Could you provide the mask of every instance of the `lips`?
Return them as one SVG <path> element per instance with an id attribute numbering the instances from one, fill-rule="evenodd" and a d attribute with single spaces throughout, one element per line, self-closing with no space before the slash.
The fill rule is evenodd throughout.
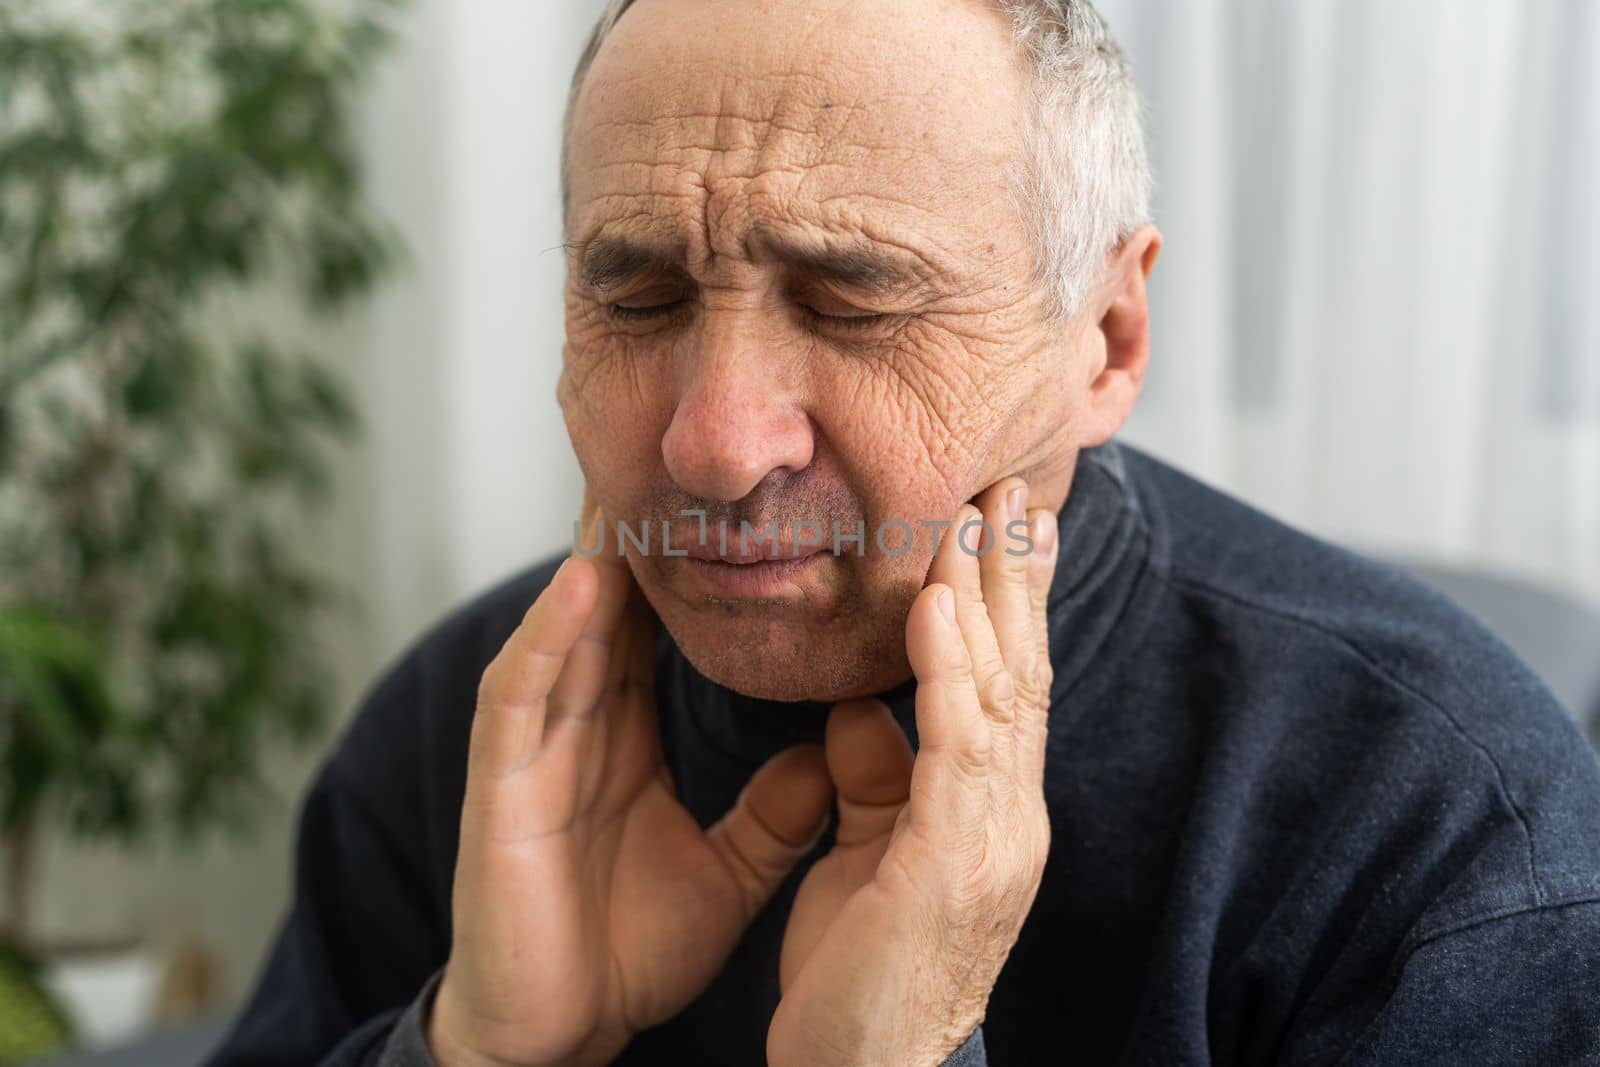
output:
<path id="1" fill-rule="evenodd" d="M 732 563 L 720 558 L 688 558 L 686 577 L 709 595 L 722 599 L 743 599 L 764 601 L 769 605 L 782 601 L 802 602 L 808 597 L 803 584 L 816 569 L 824 567 L 829 555 L 809 546 L 796 558 L 773 558 L 743 563 Z"/>
<path id="2" fill-rule="evenodd" d="M 688 550 L 688 557 L 707 562 L 718 562 L 734 565 L 747 565 L 772 561 L 791 561 L 805 559 L 822 551 L 823 545 L 808 545 L 796 547 L 793 543 L 779 543 L 775 545 L 768 541 L 739 546 L 737 538 L 731 538 L 727 553 L 719 552 L 720 544 L 692 545 Z"/>
<path id="3" fill-rule="evenodd" d="M 769 610 L 784 602 L 803 602 L 815 593 L 811 577 L 832 555 L 830 538 L 823 536 L 813 545 L 813 525 L 808 522 L 787 530 L 775 523 L 764 527 L 719 528 L 713 524 L 706 525 L 703 540 L 699 528 L 691 528 L 687 535 L 670 541 L 672 556 L 685 555 L 684 566 L 677 574 L 677 579 L 691 583 L 707 596 L 724 601 L 735 600 L 759 601 Z"/>

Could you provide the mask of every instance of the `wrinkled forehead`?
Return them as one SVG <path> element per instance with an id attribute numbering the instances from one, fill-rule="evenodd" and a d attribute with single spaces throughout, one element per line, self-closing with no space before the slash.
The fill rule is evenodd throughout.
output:
<path id="1" fill-rule="evenodd" d="M 914 231 L 929 258 L 955 254 L 967 231 L 1000 223 L 985 216 L 1011 214 L 1004 188 L 1022 146 L 1026 77 L 1005 15 L 969 0 L 859 0 L 825 3 L 786 0 L 640 0 L 619 22 L 595 58 L 574 110 L 571 129 L 569 239 L 580 242 L 619 228 L 687 242 L 691 259 L 744 255 L 752 232 L 783 227 L 846 231 L 883 242 Z"/>

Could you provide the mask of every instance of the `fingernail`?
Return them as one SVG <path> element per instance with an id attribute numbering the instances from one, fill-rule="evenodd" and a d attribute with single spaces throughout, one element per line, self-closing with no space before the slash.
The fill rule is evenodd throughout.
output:
<path id="1" fill-rule="evenodd" d="M 955 610 L 953 592 L 946 586 L 936 596 L 936 601 L 940 611 L 948 624 L 955 626 Z"/>
<path id="2" fill-rule="evenodd" d="M 1010 520 L 1024 519 L 1026 514 L 1027 495 L 1028 491 L 1026 486 L 1019 486 L 1012 489 L 1007 495 L 1007 506 Z"/>
<path id="3" fill-rule="evenodd" d="M 981 549 L 982 533 L 983 528 L 980 524 L 981 517 L 964 520 L 959 532 L 960 536 L 960 547 L 969 555 L 976 556 Z"/>
<path id="4" fill-rule="evenodd" d="M 1056 545 L 1057 535 L 1057 517 L 1047 512 L 1038 517 L 1035 523 L 1036 531 L 1034 538 L 1037 551 L 1046 556 L 1053 554 Z"/>

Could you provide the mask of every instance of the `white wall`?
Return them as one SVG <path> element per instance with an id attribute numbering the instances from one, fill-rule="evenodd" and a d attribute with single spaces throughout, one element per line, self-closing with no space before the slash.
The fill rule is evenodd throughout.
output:
<path id="1" fill-rule="evenodd" d="M 412 263 L 401 284 L 390 288 L 377 308 L 366 370 L 372 416 L 373 589 L 379 647 L 392 650 L 454 601 L 568 542 L 582 487 L 554 396 L 563 333 L 561 295 L 564 276 L 558 193 L 559 130 L 566 89 L 583 38 L 601 6 L 598 0 L 568 3 L 515 0 L 420 0 L 413 12 L 409 45 L 390 66 L 370 109 L 370 176 L 377 205 L 400 223 L 412 248 Z"/>

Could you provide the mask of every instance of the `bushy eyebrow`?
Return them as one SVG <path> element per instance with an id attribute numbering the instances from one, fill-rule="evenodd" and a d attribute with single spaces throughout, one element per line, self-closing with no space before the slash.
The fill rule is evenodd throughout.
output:
<path id="1" fill-rule="evenodd" d="M 580 277 L 586 286 L 598 293 L 602 293 L 644 273 L 660 273 L 687 278 L 685 248 L 682 242 L 602 233 L 571 248 Z"/>
<path id="2" fill-rule="evenodd" d="M 916 255 L 904 249 L 863 238 L 831 239 L 821 244 L 803 245 L 774 234 L 753 235 L 751 241 L 797 274 L 840 284 L 877 297 L 928 299 L 938 294 L 930 268 Z M 599 295 L 645 273 L 689 282 L 693 280 L 686 261 L 686 245 L 681 239 L 601 233 L 573 248 L 578 274 L 588 287 Z"/>

